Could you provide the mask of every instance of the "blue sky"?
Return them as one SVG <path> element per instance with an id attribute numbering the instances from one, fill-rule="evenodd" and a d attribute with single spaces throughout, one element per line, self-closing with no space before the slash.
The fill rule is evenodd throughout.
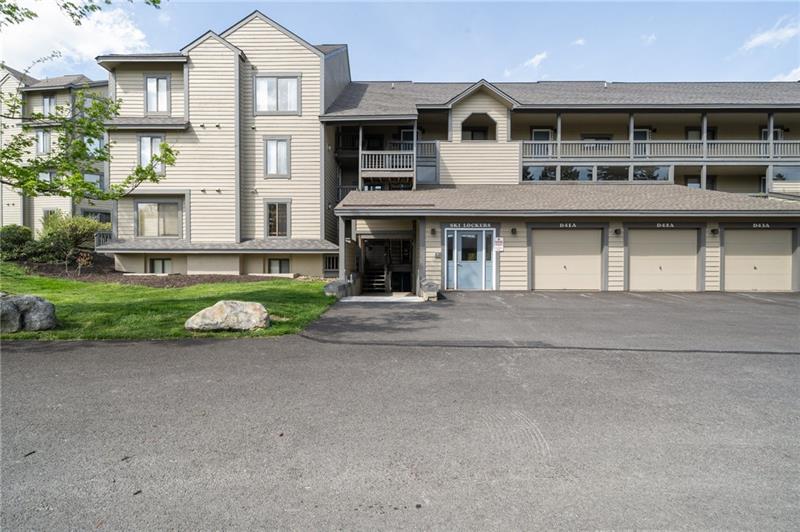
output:
<path id="1" fill-rule="evenodd" d="M 495 81 L 579 80 L 642 81 L 800 79 L 800 2 L 688 2 L 684 3 L 628 2 L 527 2 L 351 3 L 195 2 L 168 0 L 160 11 L 140 4 L 115 3 L 104 17 L 73 31 L 72 45 L 46 37 L 63 33 L 58 13 L 44 13 L 41 19 L 15 31 L 43 35 L 39 45 L 8 46 L 19 41 L 5 31 L 1 39 L 2 55 L 13 66 L 22 67 L 46 48 L 67 48 L 62 59 L 33 71 L 38 75 L 54 75 L 69 71 L 84 72 L 95 78 L 106 75 L 89 58 L 101 52 L 176 51 L 209 28 L 220 32 L 256 8 L 312 43 L 349 43 L 353 78 L 365 80 L 472 81 L 483 78 Z M 51 9 L 41 3 L 34 3 L 35 9 Z"/>

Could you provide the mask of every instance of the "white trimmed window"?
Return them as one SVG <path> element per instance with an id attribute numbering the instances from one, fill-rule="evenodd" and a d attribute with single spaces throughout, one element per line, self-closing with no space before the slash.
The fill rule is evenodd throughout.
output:
<path id="1" fill-rule="evenodd" d="M 268 177 L 289 177 L 290 173 L 290 140 L 287 138 L 267 138 L 265 141 L 265 175 Z"/>
<path id="2" fill-rule="evenodd" d="M 45 130 L 36 130 L 36 150 L 38 154 L 42 154 L 49 153 L 51 148 L 51 139 L 50 132 Z"/>
<path id="3" fill-rule="evenodd" d="M 55 96 L 51 95 L 42 95 L 42 115 L 48 116 L 54 114 L 56 110 L 56 100 Z"/>
<path id="4" fill-rule="evenodd" d="M 150 165 L 153 155 L 160 153 L 160 146 L 164 141 L 163 136 L 141 136 L 139 139 L 139 164 L 142 166 Z M 161 163 L 157 163 L 154 167 L 155 171 L 160 174 L 164 172 L 164 165 Z"/>
<path id="5" fill-rule="evenodd" d="M 298 113 L 299 107 L 300 83 L 298 77 L 294 76 L 259 76 L 255 78 L 255 113 Z"/>
<path id="6" fill-rule="evenodd" d="M 266 202 L 266 236 L 274 238 L 277 237 L 289 237 L 289 204 L 286 202 Z"/>
<path id="7" fill-rule="evenodd" d="M 180 210 L 178 202 L 151 202 L 143 201 L 136 204 L 137 226 L 137 236 L 142 237 L 180 237 Z"/>
<path id="8" fill-rule="evenodd" d="M 159 113 L 164 114 L 169 112 L 169 80 L 167 76 L 147 76 L 145 81 L 146 89 L 146 113 L 150 114 Z"/>
<path id="9" fill-rule="evenodd" d="M 102 174 L 88 173 L 84 175 L 84 180 L 95 185 L 101 190 L 105 190 L 104 185 L 104 180 Z"/>
<path id="10" fill-rule="evenodd" d="M 268 273 L 273 274 L 281 274 L 290 273 L 290 263 L 289 259 L 274 259 L 270 258 L 268 261 Z"/>

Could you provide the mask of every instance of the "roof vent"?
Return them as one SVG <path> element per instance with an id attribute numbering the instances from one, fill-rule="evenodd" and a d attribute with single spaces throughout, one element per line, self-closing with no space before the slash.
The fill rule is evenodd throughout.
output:
<path id="1" fill-rule="evenodd" d="M 391 84 L 391 89 L 394 89 L 395 88 L 395 84 L 393 81 Z"/>

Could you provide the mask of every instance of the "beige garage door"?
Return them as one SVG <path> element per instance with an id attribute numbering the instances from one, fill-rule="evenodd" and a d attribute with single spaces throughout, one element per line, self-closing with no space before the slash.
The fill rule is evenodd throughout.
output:
<path id="1" fill-rule="evenodd" d="M 724 288 L 728 291 L 791 291 L 792 234 L 790 230 L 726 230 L 724 236 Z"/>
<path id="2" fill-rule="evenodd" d="M 534 290 L 602 290 L 602 230 L 564 230 L 534 229 L 532 242 L 534 277 Z"/>
<path id="3" fill-rule="evenodd" d="M 657 230 L 631 229 L 628 235 L 629 257 L 629 289 L 633 291 L 695 291 L 697 287 L 698 266 L 697 251 L 697 242 L 698 238 L 696 230 Z"/>

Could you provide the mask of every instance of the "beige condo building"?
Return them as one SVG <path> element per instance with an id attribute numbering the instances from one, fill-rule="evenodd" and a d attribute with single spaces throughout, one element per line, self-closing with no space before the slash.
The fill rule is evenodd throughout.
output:
<path id="1" fill-rule="evenodd" d="M 181 153 L 160 184 L 143 186 L 113 206 L 113 231 L 98 249 L 115 256 L 120 271 L 143 273 L 299 274 L 342 279 L 351 293 L 421 292 L 423 287 L 445 290 L 656 290 L 694 291 L 800 290 L 800 82 L 619 83 L 605 82 L 460 83 L 364 82 L 352 81 L 346 44 L 313 45 L 257 11 L 220 33 L 208 31 L 175 53 L 100 56 L 97 61 L 109 72 L 108 93 L 122 102 L 121 115 L 108 126 L 113 158 L 107 177 L 118 181 L 166 140 Z"/>

